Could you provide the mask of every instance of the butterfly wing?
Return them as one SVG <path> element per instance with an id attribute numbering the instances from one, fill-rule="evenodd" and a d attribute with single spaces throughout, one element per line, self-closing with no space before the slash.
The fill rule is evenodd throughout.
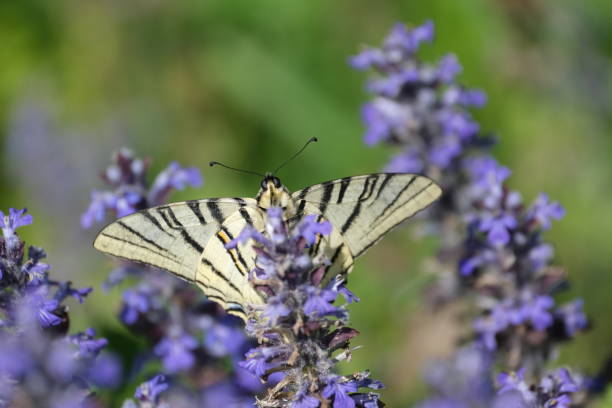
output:
<path id="1" fill-rule="evenodd" d="M 245 322 L 247 306 L 263 304 L 264 300 L 251 284 L 248 279 L 249 273 L 255 266 L 256 253 L 252 245 L 240 245 L 232 249 L 226 249 L 225 245 L 240 234 L 243 229 L 249 225 L 259 231 L 264 230 L 264 219 L 262 213 L 258 208 L 244 207 L 226 219 L 220 227 L 210 238 L 202 253 L 197 269 L 195 280 L 197 285 L 207 294 L 210 299 L 220 304 L 230 313 L 242 318 Z"/>
<path id="2" fill-rule="evenodd" d="M 197 283 L 211 299 L 225 306 L 217 291 L 206 287 L 197 282 L 203 280 L 202 275 L 212 274 L 212 270 L 207 272 L 201 268 L 204 252 L 214 235 L 222 229 L 224 223 L 235 214 L 246 214 L 250 217 L 255 215 L 255 209 L 249 212 L 248 209 L 258 208 L 254 199 L 230 198 L 228 199 L 214 199 L 196 200 L 159 206 L 140 211 L 117 220 L 103 229 L 94 241 L 94 247 L 103 252 L 125 259 L 145 264 L 166 270 L 187 281 Z M 206 259 L 215 258 L 209 253 Z"/>
<path id="3" fill-rule="evenodd" d="M 441 188 L 433 181 L 423 176 L 401 173 L 380 173 L 333 180 L 308 187 L 292 194 L 297 206 L 297 217 L 301 217 L 308 208 L 315 208 L 317 212 L 330 221 L 343 237 L 353 257 L 357 258 L 393 228 L 405 220 L 428 206 L 441 195 Z"/>

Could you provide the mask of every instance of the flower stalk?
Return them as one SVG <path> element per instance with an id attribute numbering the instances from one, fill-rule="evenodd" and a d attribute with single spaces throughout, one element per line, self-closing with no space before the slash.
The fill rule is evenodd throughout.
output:
<path id="1" fill-rule="evenodd" d="M 496 139 L 482 132 L 468 109 L 483 106 L 486 101 L 484 93 L 466 88 L 455 80 L 462 69 L 454 55 L 447 55 L 436 64 L 422 63 L 417 54 L 420 44 L 433 41 L 433 24 L 427 22 L 411 30 L 402 24 L 395 25 L 380 48 L 366 48 L 349 62 L 354 68 L 362 70 L 373 68 L 377 74 L 368 83 L 368 91 L 374 95 L 373 100 L 365 104 L 362 113 L 366 130 L 364 140 L 367 145 L 382 142 L 400 149 L 400 153 L 391 159 L 386 170 L 423 173 L 439 182 L 445 192 L 442 198 L 426 215 L 426 230 L 441 235 L 441 245 L 437 258 L 437 269 L 441 272 L 439 281 L 429 292 L 431 304 L 442 305 L 451 300 L 463 298 L 475 305 L 476 314 L 472 324 L 472 340 L 481 360 L 494 359 L 509 373 L 521 373 L 521 378 L 534 384 L 557 376 L 546 371 L 559 343 L 570 339 L 589 326 L 580 299 L 563 305 L 557 304 L 553 295 L 566 285 L 565 271 L 550 264 L 554 255 L 553 247 L 543 240 L 543 233 L 551 227 L 552 221 L 563 218 L 564 211 L 559 203 L 552 202 L 543 193 L 530 205 L 525 205 L 519 192 L 509 189 L 505 183 L 511 170 L 498 164 L 489 151 Z M 463 403 L 469 406 L 490 406 L 496 397 L 490 390 L 476 399 L 458 400 L 457 394 L 432 400 L 440 403 L 426 406 L 458 406 Z M 519 395 L 526 407 L 547 406 L 561 394 L 550 391 L 536 398 L 525 393 Z M 580 387 L 564 388 L 562 400 L 568 400 Z M 493 378 L 493 364 L 479 374 Z M 444 389 L 441 377 L 431 384 L 438 390 Z M 504 394 L 508 389 L 500 379 L 497 393 Z M 564 378 L 571 378 L 569 371 L 564 371 Z"/>
<path id="2" fill-rule="evenodd" d="M 267 213 L 265 231 L 261 233 L 251 227 L 246 227 L 237 238 L 227 244 L 227 248 L 233 248 L 239 245 L 252 244 L 257 252 L 256 267 L 250 274 L 250 281 L 266 298 L 266 304 L 251 308 L 246 329 L 248 334 L 258 339 L 259 345 L 246 353 L 246 359 L 240 364 L 263 381 L 276 382 L 263 397 L 256 401 L 259 408 L 283 407 L 300 408 L 331 407 L 337 408 L 374 407 L 384 406 L 377 394 L 362 389 L 379 389 L 383 386 L 379 381 L 371 380 L 366 370 L 347 377 L 334 373 L 338 362 L 350 359 L 354 348 L 350 348 L 350 342 L 359 332 L 347 326 L 348 312 L 345 305 L 334 304 L 341 296 L 349 303 L 359 299 L 346 288 L 344 277 L 338 276 L 327 283 L 324 278 L 326 267 L 329 261 L 322 256 L 310 256 L 309 250 L 321 236 L 330 234 L 332 226 L 328 221 L 318 222 L 316 216 L 309 214 L 294 226 L 289 227 L 280 208 L 270 208 Z"/>

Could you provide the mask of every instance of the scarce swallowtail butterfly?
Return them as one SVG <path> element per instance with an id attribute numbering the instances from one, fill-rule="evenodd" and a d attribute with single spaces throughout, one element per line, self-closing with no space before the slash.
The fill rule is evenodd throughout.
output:
<path id="1" fill-rule="evenodd" d="M 246 319 L 247 305 L 265 303 L 264 296 L 253 288 L 248 279 L 249 272 L 255 267 L 256 252 L 249 244 L 230 249 L 224 247 L 248 225 L 263 231 L 267 209 L 274 206 L 283 208 L 288 226 L 295 225 L 304 215 L 315 214 L 320 221 L 327 220 L 333 226 L 331 234 L 321 237 L 310 249 L 312 256 L 322 255 L 328 259 L 326 279 L 351 272 L 354 260 L 400 223 L 428 206 L 440 196 L 441 188 L 429 178 L 412 174 L 380 173 L 338 179 L 310 186 L 291 194 L 276 176 L 267 173 L 261 183 L 261 189 L 255 198 L 215 198 L 180 202 L 146 209 L 119 219 L 104 228 L 95 239 L 94 246 L 97 250 L 122 258 L 163 269 L 199 286 L 209 299 L 220 304 L 230 313 Z"/>

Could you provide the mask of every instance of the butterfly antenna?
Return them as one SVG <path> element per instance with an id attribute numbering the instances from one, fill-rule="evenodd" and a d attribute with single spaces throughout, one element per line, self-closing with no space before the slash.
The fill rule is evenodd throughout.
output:
<path id="1" fill-rule="evenodd" d="M 276 174 L 279 170 L 298 156 L 304 151 L 309 144 L 313 142 L 317 142 L 319 140 L 315 137 L 314 137 L 310 139 L 309 139 L 300 150 L 284 162 L 274 170 L 273 174 Z"/>
<path id="2" fill-rule="evenodd" d="M 249 174 L 256 175 L 261 177 L 265 177 L 265 175 L 260 173 L 248 170 L 240 169 L 228 166 L 222 163 L 216 161 L 212 161 L 208 164 L 212 167 L 216 165 L 235 171 L 244 173 Z"/>

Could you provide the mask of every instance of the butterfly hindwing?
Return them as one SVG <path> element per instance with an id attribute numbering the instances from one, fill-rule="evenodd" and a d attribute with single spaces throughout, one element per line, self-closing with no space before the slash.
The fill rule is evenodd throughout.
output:
<path id="1" fill-rule="evenodd" d="M 249 207 L 244 207 L 229 217 L 225 221 L 209 239 L 199 261 L 195 281 L 208 296 L 212 300 L 220 304 L 230 313 L 245 319 L 247 306 L 253 304 L 260 304 L 264 303 L 263 299 L 250 283 L 248 279 L 249 272 L 254 268 L 256 254 L 252 245 L 240 245 L 232 249 L 226 249 L 225 245 L 240 234 L 243 229 L 249 225 L 261 232 L 264 228 L 264 221 L 261 213 L 257 208 Z"/>
<path id="2" fill-rule="evenodd" d="M 380 173 L 333 180 L 308 187 L 292 194 L 298 210 L 298 217 L 309 207 L 313 207 L 337 229 L 354 257 L 358 257 L 385 235 L 389 231 L 403 221 L 426 207 L 441 195 L 441 188 L 429 178 L 412 174 L 396 173 Z"/>
<path id="3" fill-rule="evenodd" d="M 146 264 L 170 271 L 181 278 L 191 282 L 195 280 L 196 270 L 206 243 L 220 227 L 228 216 L 246 207 L 255 207 L 254 199 L 216 199 L 196 200 L 165 205 L 151 208 L 123 217 L 104 228 L 97 237 L 93 247 L 103 252 L 129 260 Z"/>

